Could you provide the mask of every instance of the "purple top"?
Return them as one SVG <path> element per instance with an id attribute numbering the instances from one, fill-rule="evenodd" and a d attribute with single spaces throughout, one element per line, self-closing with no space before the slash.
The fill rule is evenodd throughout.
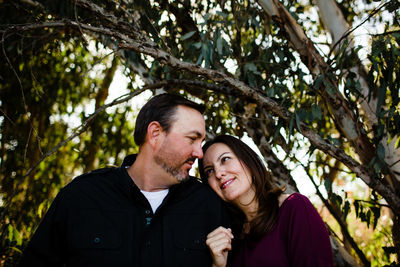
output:
<path id="1" fill-rule="evenodd" d="M 279 210 L 279 215 L 278 220 L 271 232 L 256 243 L 250 244 L 245 240 L 240 242 L 234 252 L 231 265 L 236 267 L 251 266 L 311 266 L 315 267 L 324 266 L 330 267 L 333 266 L 333 259 L 329 236 L 325 225 L 318 213 L 308 198 L 298 193 L 293 193 L 282 204 Z"/>

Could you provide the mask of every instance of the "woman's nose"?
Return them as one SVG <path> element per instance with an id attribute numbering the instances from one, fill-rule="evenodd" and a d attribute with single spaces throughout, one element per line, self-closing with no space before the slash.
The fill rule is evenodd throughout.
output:
<path id="1" fill-rule="evenodd" d="M 224 172 L 223 168 L 217 168 L 215 171 L 215 175 L 217 179 L 220 179 L 224 177 L 225 175 L 225 170 Z"/>

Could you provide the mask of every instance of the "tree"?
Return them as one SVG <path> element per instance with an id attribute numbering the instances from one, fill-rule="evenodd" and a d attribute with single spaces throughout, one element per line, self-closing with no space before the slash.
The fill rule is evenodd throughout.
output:
<path id="1" fill-rule="evenodd" d="M 21 196 L 32 194 L 38 190 L 26 187 L 37 178 L 44 194 L 27 201 L 34 211 L 47 199 L 65 182 L 60 180 L 69 164 L 61 167 L 54 163 L 52 171 L 57 174 L 57 182 L 39 178 L 49 171 L 51 159 L 47 159 L 27 174 L 26 166 L 34 166 L 41 156 L 26 157 L 30 164 L 23 164 L 25 147 L 40 153 L 34 143 L 44 139 L 50 144 L 46 147 L 36 146 L 46 151 L 68 137 L 65 130 L 58 134 L 53 130 L 62 120 L 49 121 L 83 104 L 82 99 L 95 98 L 97 111 L 90 116 L 83 114 L 79 134 L 83 132 L 78 143 L 70 142 L 63 146 L 66 154 L 80 159 L 71 172 L 83 165 L 88 170 L 96 166 L 90 164 L 94 158 L 117 159 L 123 148 L 134 147 L 128 136 L 129 125 L 123 125 L 125 113 L 105 114 L 103 105 L 108 85 L 118 62 L 124 66 L 126 74 L 134 81 L 142 81 L 145 86 L 131 85 L 131 93 L 126 100 L 145 90 L 161 90 L 184 94 L 207 105 L 206 119 L 209 134 L 228 133 L 238 136 L 248 135 L 258 147 L 278 183 L 287 185 L 289 191 L 298 191 L 292 165 L 301 167 L 315 188 L 316 192 L 334 220 L 329 222 L 333 240 L 338 246 L 337 265 L 355 264 L 346 252 L 354 256 L 364 266 L 389 264 L 400 257 L 400 152 L 398 148 L 400 121 L 399 86 L 399 2 L 392 0 L 379 3 L 368 1 L 281 1 L 275 0 L 243 1 L 134 1 L 116 0 L 88 1 L 84 0 L 42 1 L 25 0 L 13 3 L 0 3 L 2 12 L 13 12 L 19 16 L 2 16 L 3 73 L 8 73 L 1 86 L 2 196 L 4 200 L 2 220 L 8 228 L 3 227 L 2 234 L 10 242 L 11 229 L 21 230 L 29 223 L 21 224 Z M 390 238 L 377 233 L 383 247 L 379 248 L 378 259 L 351 231 L 349 214 L 353 214 L 369 228 L 381 231 L 392 225 Z M 103 65 L 111 56 L 101 59 L 94 58 L 88 47 L 91 40 L 112 50 L 113 63 L 105 73 L 103 82 L 91 82 L 85 74 L 100 61 Z M 357 29 L 369 24 L 382 26 L 375 32 L 367 34 L 365 43 L 358 43 L 353 39 Z M 43 80 L 37 80 L 25 66 L 45 67 L 44 60 L 61 69 L 52 72 L 41 70 Z M 350 187 L 361 183 L 368 193 L 360 198 Z M 32 130 L 32 138 L 23 131 L 18 131 L 17 116 L 21 117 L 21 127 Z M 46 95 L 47 107 L 38 105 L 41 95 Z M 73 70 L 73 77 L 58 77 L 68 69 Z M 298 151 L 306 151 L 306 160 L 297 157 Z M 54 105 L 62 107 L 59 112 L 48 112 Z M 9 161 L 9 151 L 15 151 L 14 163 Z M 23 231 L 30 232 L 37 222 L 37 217 L 30 226 Z M 62 79 L 69 83 L 63 86 L 53 84 Z M 382 222 L 383 213 L 388 213 L 390 220 Z M 71 150 L 79 145 L 81 153 L 75 154 Z M 15 113 L 11 111 L 16 102 L 20 107 Z M 28 47 L 41 48 L 34 52 L 29 52 Z M 36 88 L 49 88 L 44 94 Z M 115 143 L 118 148 L 114 150 L 108 142 Z M 101 136 L 108 139 L 98 145 Z M 97 154 L 101 148 L 108 153 Z M 24 92 L 17 95 L 14 88 Z M 70 59 L 68 64 L 57 63 Z M 12 132 L 22 133 L 16 138 Z M 114 127 L 119 130 L 106 132 Z M 72 100 L 63 102 L 63 97 Z"/>

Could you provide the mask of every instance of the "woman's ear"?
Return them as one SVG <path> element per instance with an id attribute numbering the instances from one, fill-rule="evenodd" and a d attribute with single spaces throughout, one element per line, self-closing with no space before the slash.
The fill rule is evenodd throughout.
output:
<path id="1" fill-rule="evenodd" d="M 148 125 L 147 130 L 147 139 L 149 144 L 154 148 L 159 142 L 164 133 L 164 131 L 162 127 L 159 122 L 155 121 L 153 121 Z"/>

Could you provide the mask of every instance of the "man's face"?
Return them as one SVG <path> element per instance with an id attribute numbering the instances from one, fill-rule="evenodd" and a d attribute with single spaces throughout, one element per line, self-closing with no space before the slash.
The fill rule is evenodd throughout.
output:
<path id="1" fill-rule="evenodd" d="M 202 114 L 196 110 L 185 106 L 178 106 L 174 116 L 174 121 L 171 126 L 170 131 L 166 133 L 162 143 L 154 157 L 156 163 L 162 167 L 166 172 L 175 178 L 180 182 L 189 178 L 189 171 L 197 158 L 202 158 L 203 156 L 201 145 L 205 137 L 205 123 Z"/>

